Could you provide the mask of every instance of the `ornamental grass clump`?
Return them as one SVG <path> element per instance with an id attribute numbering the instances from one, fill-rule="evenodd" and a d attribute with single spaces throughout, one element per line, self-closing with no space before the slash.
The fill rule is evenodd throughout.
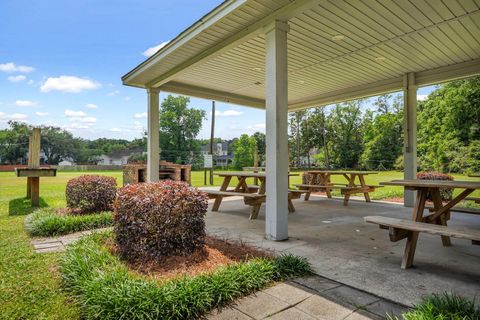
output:
<path id="1" fill-rule="evenodd" d="M 131 262 L 150 260 L 160 260 L 165 257 L 175 255 L 187 255 L 204 246 L 205 242 L 205 223 L 204 219 L 208 204 L 208 198 L 205 193 L 182 182 L 166 180 L 161 182 L 135 184 L 127 185 L 119 190 L 114 205 L 114 229 L 117 252 L 121 258 Z"/>
<path id="2" fill-rule="evenodd" d="M 417 179 L 422 180 L 444 180 L 453 181 L 454 179 L 453 177 L 447 174 L 445 174 L 437 172 L 419 172 L 421 173 L 417 173 Z M 440 193 L 442 201 L 449 201 L 452 199 L 453 189 L 451 188 L 440 188 Z M 433 200 L 431 195 L 429 194 L 427 197 L 428 200 Z"/>
<path id="3" fill-rule="evenodd" d="M 112 210 L 113 203 L 115 199 L 117 189 L 116 186 L 116 179 L 112 177 L 92 175 L 83 175 L 68 181 L 66 189 L 66 198 L 67 206 L 73 214 L 85 214 Z"/>

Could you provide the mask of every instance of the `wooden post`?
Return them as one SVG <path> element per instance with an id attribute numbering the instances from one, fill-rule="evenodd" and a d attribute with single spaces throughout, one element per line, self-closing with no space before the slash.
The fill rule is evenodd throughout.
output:
<path id="1" fill-rule="evenodd" d="M 210 147 L 210 153 L 212 156 L 212 166 L 209 171 L 210 172 L 210 176 L 209 181 L 210 181 L 210 185 L 213 185 L 213 169 L 214 171 L 213 164 L 213 151 L 214 137 L 215 117 L 215 101 L 212 101 L 212 113 L 211 118 L 212 116 L 211 128 Z"/>
<path id="2" fill-rule="evenodd" d="M 28 163 L 30 168 L 36 169 L 40 168 L 40 150 L 41 136 L 41 132 L 40 128 L 33 128 L 29 141 L 29 156 Z M 31 204 L 36 207 L 39 206 L 39 177 L 32 177 L 27 180 L 27 195 L 31 200 Z"/>

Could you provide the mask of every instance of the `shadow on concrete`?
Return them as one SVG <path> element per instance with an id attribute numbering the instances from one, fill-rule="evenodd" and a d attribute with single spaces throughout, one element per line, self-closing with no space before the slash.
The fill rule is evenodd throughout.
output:
<path id="1" fill-rule="evenodd" d="M 35 210 L 39 207 L 33 207 L 31 206 L 31 202 L 29 198 L 24 197 L 22 198 L 12 199 L 9 203 L 9 214 L 10 216 L 19 215 L 26 215 L 31 213 Z M 41 207 L 47 207 L 49 206 L 41 196 L 39 200 L 40 206 Z"/>

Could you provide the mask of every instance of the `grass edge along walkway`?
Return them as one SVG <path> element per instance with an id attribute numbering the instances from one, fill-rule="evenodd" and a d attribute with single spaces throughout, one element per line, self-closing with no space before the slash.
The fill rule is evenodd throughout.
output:
<path id="1" fill-rule="evenodd" d="M 111 254 L 102 244 L 105 240 L 112 236 L 112 232 L 101 232 L 86 236 L 67 248 L 61 263 L 60 270 L 65 287 L 75 298 L 81 308 L 82 316 L 88 319 L 188 319 L 200 317 L 209 311 L 242 296 L 259 290 L 271 283 L 294 277 L 312 274 L 311 265 L 303 258 L 287 255 L 271 259 L 265 258 L 256 258 L 249 261 L 224 266 L 212 272 L 191 277 L 180 277 L 159 283 L 155 280 L 132 274 L 126 266 L 116 257 Z"/>
<path id="2" fill-rule="evenodd" d="M 50 254 L 38 254 L 34 253 L 30 240 L 24 228 L 24 215 L 10 216 L 5 208 L 5 202 L 1 200 L 0 218 L 0 319 L 79 319 L 78 309 L 69 301 L 67 296 L 60 286 L 60 279 L 57 268 L 60 255 L 56 253 Z"/>

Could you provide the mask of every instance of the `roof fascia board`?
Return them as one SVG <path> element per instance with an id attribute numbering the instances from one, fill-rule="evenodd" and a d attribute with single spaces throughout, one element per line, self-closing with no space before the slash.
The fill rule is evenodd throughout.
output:
<path id="1" fill-rule="evenodd" d="M 175 38 L 153 55 L 122 77 L 123 84 L 130 85 L 129 78 L 135 77 L 135 75 L 144 71 L 162 59 L 176 50 L 182 45 L 195 37 L 202 32 L 233 11 L 247 2 L 249 0 L 227 0 L 222 3 L 181 33 Z"/>
<path id="2" fill-rule="evenodd" d="M 172 80 L 176 76 L 201 63 L 207 58 L 211 59 L 222 54 L 223 53 L 234 48 L 240 44 L 245 42 L 264 32 L 263 28 L 274 20 L 281 20 L 285 21 L 301 12 L 303 12 L 319 4 L 322 0 L 293 0 L 288 4 L 278 9 L 274 12 L 240 31 L 217 44 L 207 49 L 193 58 L 161 75 L 145 85 L 148 87 L 157 87 Z"/>
<path id="3" fill-rule="evenodd" d="M 179 94 L 201 98 L 219 101 L 257 108 L 265 109 L 265 101 L 262 99 L 254 98 L 222 91 L 205 88 L 176 82 L 170 82 L 159 87 L 160 91 Z"/>
<path id="4" fill-rule="evenodd" d="M 364 98 L 397 91 L 403 90 L 404 85 L 402 76 L 397 78 L 388 79 L 373 83 L 339 90 L 316 96 L 305 100 L 294 102 L 289 105 L 289 111 L 293 111 L 315 106 L 327 105 L 357 99 Z M 480 59 L 477 59 L 469 61 L 415 73 L 415 84 L 420 87 L 426 86 L 459 79 L 480 75 Z"/>

